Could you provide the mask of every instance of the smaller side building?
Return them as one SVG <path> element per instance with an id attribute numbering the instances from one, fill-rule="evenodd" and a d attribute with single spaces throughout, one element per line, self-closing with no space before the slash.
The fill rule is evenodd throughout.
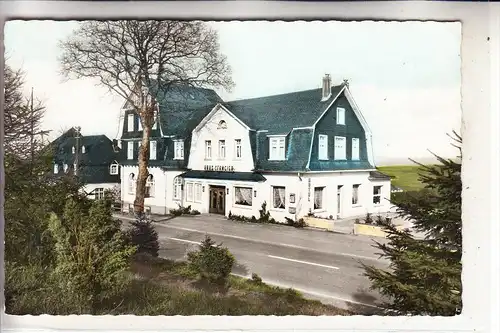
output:
<path id="1" fill-rule="evenodd" d="M 120 167 L 117 161 L 120 159 L 121 149 L 110 139 L 104 135 L 93 135 L 85 136 L 81 134 L 79 128 L 71 128 L 51 143 L 54 153 L 53 173 L 60 176 L 67 175 L 75 175 L 84 184 L 82 191 L 91 198 L 96 199 L 100 199 L 104 198 L 105 190 L 114 190 L 119 191 L 120 185 Z"/>

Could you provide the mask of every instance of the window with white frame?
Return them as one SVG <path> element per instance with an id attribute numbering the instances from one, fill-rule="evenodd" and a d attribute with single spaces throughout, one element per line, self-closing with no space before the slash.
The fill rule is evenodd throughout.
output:
<path id="1" fill-rule="evenodd" d="M 359 192 L 360 184 L 355 184 L 353 185 L 352 194 L 352 205 L 359 205 Z"/>
<path id="2" fill-rule="evenodd" d="M 373 189 L 373 204 L 377 205 L 381 204 L 381 200 L 382 186 L 374 186 Z"/>
<path id="3" fill-rule="evenodd" d="M 314 190 L 314 210 L 320 210 L 324 208 L 323 203 L 324 187 L 315 187 Z"/>
<path id="4" fill-rule="evenodd" d="M 72 154 L 75 154 L 76 152 L 76 150 L 74 146 L 72 148 Z"/>
<path id="5" fill-rule="evenodd" d="M 67 173 L 69 168 L 68 164 L 64 163 L 66 164 L 63 164 L 63 169 L 64 173 Z"/>
<path id="6" fill-rule="evenodd" d="M 127 143 L 127 158 L 128 160 L 132 160 L 133 159 L 134 151 L 134 142 L 130 141 L 128 142 Z"/>
<path id="7" fill-rule="evenodd" d="M 272 187 L 273 195 L 273 208 L 278 209 L 285 209 L 285 187 L 278 186 L 274 186 Z"/>
<path id="8" fill-rule="evenodd" d="M 113 175 L 118 175 L 119 171 L 119 167 L 117 163 L 114 163 L 110 165 L 110 174 Z"/>
<path id="9" fill-rule="evenodd" d="M 181 140 L 176 140 L 178 141 L 174 141 L 174 159 L 184 159 L 184 142 Z"/>
<path id="10" fill-rule="evenodd" d="M 319 148 L 318 154 L 318 158 L 321 160 L 328 160 L 328 136 L 326 135 L 321 135 L 321 133 L 318 137 L 318 150 Z"/>
<path id="11" fill-rule="evenodd" d="M 234 202 L 236 205 L 251 206 L 252 206 L 252 188 L 246 187 L 235 187 L 234 190 L 235 195 Z"/>
<path id="12" fill-rule="evenodd" d="M 337 112 L 337 124 L 341 125 L 345 125 L 345 108 L 339 107 L 338 106 L 336 110 Z"/>
<path id="13" fill-rule="evenodd" d="M 220 129 L 227 129 L 227 123 L 223 120 L 222 119 L 219 123 L 217 128 Z"/>
<path id="14" fill-rule="evenodd" d="M 235 156 L 237 159 L 241 159 L 242 155 L 242 148 L 241 139 L 236 139 L 235 142 Z"/>
<path id="15" fill-rule="evenodd" d="M 76 163 L 75 162 L 73 166 L 74 168 L 74 173 L 76 176 L 78 168 L 78 164 Z"/>
<path id="16" fill-rule="evenodd" d="M 140 116 L 137 116 L 138 131 L 142 131 L 143 130 Z"/>
<path id="17" fill-rule="evenodd" d="M 97 188 L 94 190 L 94 194 L 95 200 L 97 200 L 104 199 L 105 195 L 104 188 Z"/>
<path id="18" fill-rule="evenodd" d="M 186 183 L 186 201 L 191 202 L 193 201 L 193 183 Z"/>
<path id="19" fill-rule="evenodd" d="M 135 184 L 135 177 L 134 173 L 130 173 L 128 179 L 128 193 L 130 194 L 134 194 Z"/>
<path id="20" fill-rule="evenodd" d="M 85 146 L 82 146 L 82 150 L 81 148 L 82 154 L 84 154 L 86 153 L 86 149 Z"/>
<path id="21" fill-rule="evenodd" d="M 272 160 L 284 160 L 285 158 L 285 137 L 271 137 L 270 140 L 270 150 L 269 159 Z"/>
<path id="22" fill-rule="evenodd" d="M 346 139 L 345 137 L 335 136 L 335 147 L 334 154 L 335 160 L 345 160 L 346 158 Z"/>
<path id="23" fill-rule="evenodd" d="M 54 164 L 54 174 L 58 174 L 59 172 L 59 168 L 58 164 Z"/>
<path id="24" fill-rule="evenodd" d="M 354 160 L 358 160 L 360 159 L 359 148 L 359 138 L 352 138 L 352 150 L 351 159 Z"/>
<path id="25" fill-rule="evenodd" d="M 212 159 L 212 149 L 211 140 L 206 140 L 205 143 L 205 159 Z"/>
<path id="26" fill-rule="evenodd" d="M 152 160 L 156 160 L 157 156 L 157 141 L 150 141 L 150 152 L 149 150 L 150 155 L 149 159 Z"/>
<path id="27" fill-rule="evenodd" d="M 202 185 L 200 183 L 196 183 L 195 186 L 195 202 L 199 202 L 198 203 L 202 201 Z"/>
<path id="28" fill-rule="evenodd" d="M 218 158 L 221 159 L 225 159 L 226 157 L 226 145 L 225 140 L 219 140 L 219 149 Z"/>
<path id="29" fill-rule="evenodd" d="M 134 130 L 134 114 L 128 114 L 127 123 L 127 131 L 129 132 L 133 132 Z"/>
<path id="30" fill-rule="evenodd" d="M 182 191 L 182 178 L 180 177 L 176 177 L 174 178 L 173 187 L 173 196 L 174 200 L 179 200 L 181 199 Z"/>
<path id="31" fill-rule="evenodd" d="M 154 197 L 155 189 L 155 183 L 154 178 L 152 174 L 150 174 L 147 179 L 146 182 L 146 186 L 145 197 Z"/>

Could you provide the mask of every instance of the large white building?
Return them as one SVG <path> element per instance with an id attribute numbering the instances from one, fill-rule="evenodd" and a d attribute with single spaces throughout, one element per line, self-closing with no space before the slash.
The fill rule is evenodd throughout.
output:
<path id="1" fill-rule="evenodd" d="M 296 219 L 311 213 L 319 217 L 343 218 L 390 211 L 390 178 L 377 171 L 374 163 L 371 132 L 367 123 L 349 91 L 348 82 L 332 87 L 329 75 L 323 77 L 322 88 L 259 98 L 224 102 L 213 90 L 179 86 L 156 95 L 159 108 L 150 143 L 148 191 L 145 201 L 146 209 L 157 214 L 168 214 L 170 209 L 190 206 L 202 213 L 231 214 L 257 217 L 264 201 L 272 217 L 284 222 L 286 217 Z M 137 157 L 142 131 L 138 117 L 125 104 L 122 120 L 123 131 L 119 139 L 124 156 L 121 162 L 121 191 L 124 211 L 132 210 L 135 193 L 136 176 L 138 171 Z"/>

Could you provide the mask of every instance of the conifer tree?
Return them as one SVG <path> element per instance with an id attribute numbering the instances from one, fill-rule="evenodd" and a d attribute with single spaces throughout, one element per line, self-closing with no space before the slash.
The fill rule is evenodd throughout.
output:
<path id="1" fill-rule="evenodd" d="M 426 186 L 422 191 L 416 192 L 399 193 L 391 201 L 397 208 L 399 216 L 411 221 L 416 231 L 425 234 L 424 239 L 417 239 L 409 229 L 400 231 L 390 222 L 384 223 L 384 228 L 388 234 L 388 244 L 376 243 L 375 247 L 381 250 L 381 256 L 390 260 L 390 267 L 387 271 L 364 265 L 366 275 L 372 283 L 372 287 L 391 300 L 384 306 L 399 315 L 419 315 L 452 316 L 460 313 L 462 308 L 461 295 L 461 269 L 462 241 L 461 198 L 462 185 L 461 180 L 461 138 L 456 132 L 451 138 L 455 141 L 454 145 L 460 152 L 458 159 L 446 159 L 435 155 L 439 163 L 428 166 L 412 161 L 420 166 L 419 180 Z"/>

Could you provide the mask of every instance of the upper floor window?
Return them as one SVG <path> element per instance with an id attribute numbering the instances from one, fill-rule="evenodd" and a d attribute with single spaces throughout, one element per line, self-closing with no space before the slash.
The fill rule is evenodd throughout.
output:
<path id="1" fill-rule="evenodd" d="M 152 160 L 156 160 L 157 154 L 157 141 L 150 141 L 150 149 L 149 151 L 150 155 L 149 159 Z"/>
<path id="2" fill-rule="evenodd" d="M 127 127 L 127 131 L 130 132 L 134 131 L 134 114 L 128 114 Z"/>
<path id="3" fill-rule="evenodd" d="M 176 140 L 178 141 L 174 141 L 174 159 L 184 159 L 184 142 L 181 140 Z"/>
<path id="4" fill-rule="evenodd" d="M 223 120 L 222 119 L 219 123 L 217 128 L 220 129 L 227 129 L 227 123 Z"/>
<path id="5" fill-rule="evenodd" d="M 58 174 L 59 172 L 59 168 L 58 164 L 54 164 L 54 174 Z"/>
<path id="6" fill-rule="evenodd" d="M 82 146 L 82 154 L 85 154 L 86 153 L 86 149 L 85 146 Z"/>
<path id="7" fill-rule="evenodd" d="M 242 150 L 241 139 L 236 139 L 235 142 L 235 155 L 237 159 L 240 159 L 242 156 Z"/>
<path id="8" fill-rule="evenodd" d="M 359 138 L 352 138 L 352 154 L 351 159 L 354 160 L 358 160 L 360 159 L 359 148 Z"/>
<path id="9" fill-rule="evenodd" d="M 138 130 L 138 131 L 142 131 L 143 130 L 140 116 L 137 116 Z"/>
<path id="10" fill-rule="evenodd" d="M 219 156 L 218 154 L 219 159 L 225 159 L 226 157 L 226 145 L 225 140 L 219 140 Z"/>
<path id="11" fill-rule="evenodd" d="M 328 136 L 326 135 L 319 135 L 318 140 L 319 145 L 318 146 L 318 158 L 321 160 L 328 160 Z"/>
<path id="12" fill-rule="evenodd" d="M 205 143 L 205 159 L 212 159 L 212 149 L 211 140 L 206 140 Z"/>
<path id="13" fill-rule="evenodd" d="M 76 150 L 74 146 L 72 148 L 72 154 L 75 154 L 76 152 Z"/>
<path id="14" fill-rule="evenodd" d="M 285 158 L 285 137 L 271 137 L 270 140 L 270 153 L 269 158 L 272 160 L 284 160 Z"/>
<path id="15" fill-rule="evenodd" d="M 335 145 L 334 156 L 335 160 L 345 160 L 346 158 L 346 139 L 345 137 L 335 136 Z"/>
<path id="16" fill-rule="evenodd" d="M 118 175 L 118 173 L 119 169 L 118 164 L 114 163 L 110 165 L 110 174 L 113 175 Z"/>
<path id="17" fill-rule="evenodd" d="M 127 158 L 128 160 L 132 160 L 133 159 L 134 147 L 134 142 L 130 141 L 128 142 L 127 143 Z"/>
<path id="18" fill-rule="evenodd" d="M 341 125 L 345 125 L 345 109 L 340 107 L 337 107 L 336 112 L 337 110 L 337 115 L 336 120 L 337 118 L 337 124 Z"/>

